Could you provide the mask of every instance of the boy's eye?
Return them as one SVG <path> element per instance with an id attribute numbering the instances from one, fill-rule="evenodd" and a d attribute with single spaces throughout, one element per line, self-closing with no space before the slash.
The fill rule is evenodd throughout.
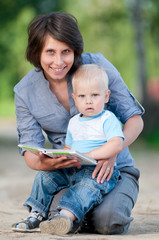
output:
<path id="1" fill-rule="evenodd" d="M 92 96 L 96 97 L 97 96 L 100 94 L 92 94 Z"/>
<path id="2" fill-rule="evenodd" d="M 84 98 L 84 95 L 79 95 L 79 98 Z"/>

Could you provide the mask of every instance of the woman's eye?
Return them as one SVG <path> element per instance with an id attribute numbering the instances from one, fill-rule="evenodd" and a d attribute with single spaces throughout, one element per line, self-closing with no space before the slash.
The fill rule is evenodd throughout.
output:
<path id="1" fill-rule="evenodd" d="M 66 49 L 62 52 L 65 53 L 69 53 L 71 51 L 68 49 Z"/>
<path id="2" fill-rule="evenodd" d="M 53 54 L 54 51 L 50 49 L 46 51 L 50 54 Z"/>

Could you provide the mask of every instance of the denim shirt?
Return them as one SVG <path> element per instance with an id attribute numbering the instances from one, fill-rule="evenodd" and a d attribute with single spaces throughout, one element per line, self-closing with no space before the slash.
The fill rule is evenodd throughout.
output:
<path id="1" fill-rule="evenodd" d="M 78 113 L 78 111 L 71 96 L 72 92 L 71 75 L 68 74 L 67 79 L 68 93 L 69 97 L 70 111 L 69 113 L 59 102 L 56 97 L 49 88 L 49 82 L 46 80 L 42 71 L 38 72 L 34 68 L 14 87 L 16 111 L 18 138 L 18 143 L 34 146 L 43 147 L 45 142 L 44 131 L 54 148 L 63 148 L 65 143 L 65 139 L 68 123 L 71 117 Z M 95 54 L 87 53 L 82 54 L 82 60 L 83 64 L 89 64 L 93 63 L 102 66 L 107 72 L 109 79 L 109 88 L 111 92 L 109 103 L 105 104 L 105 108 L 113 112 L 121 122 L 123 125 L 131 116 L 138 114 L 143 114 L 144 110 L 143 108 L 128 89 L 117 70 L 103 55 L 98 53 Z M 126 166 L 133 166 L 134 161 L 127 147 L 118 154 L 117 161 L 117 167 L 120 168 Z M 20 153 L 23 155 L 24 151 L 20 149 Z"/>

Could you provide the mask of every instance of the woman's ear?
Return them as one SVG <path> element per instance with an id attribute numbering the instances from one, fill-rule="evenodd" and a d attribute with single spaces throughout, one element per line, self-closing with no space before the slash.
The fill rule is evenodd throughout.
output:
<path id="1" fill-rule="evenodd" d="M 106 104 L 109 100 L 110 93 L 111 93 L 109 89 L 108 89 L 105 94 L 105 102 Z"/>

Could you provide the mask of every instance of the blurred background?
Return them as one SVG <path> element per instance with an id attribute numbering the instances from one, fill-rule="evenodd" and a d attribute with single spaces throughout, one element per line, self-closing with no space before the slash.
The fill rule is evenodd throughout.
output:
<path id="1" fill-rule="evenodd" d="M 29 70 L 33 68 L 25 59 L 25 51 L 27 43 L 27 27 L 31 20 L 37 15 L 54 11 L 65 11 L 72 14 L 78 19 L 79 27 L 84 39 L 84 52 L 100 52 L 117 68 L 127 85 L 134 95 L 142 104 L 146 111 L 143 117 L 145 125 L 144 130 L 136 142 L 130 146 L 131 153 L 135 160 L 135 166 L 140 169 L 141 174 L 140 183 L 140 192 L 138 201 L 133 214 L 135 220 L 130 229 L 130 233 L 139 234 L 139 240 L 142 233 L 159 233 L 158 221 L 159 217 L 159 207 L 158 203 L 159 195 L 159 183 L 158 179 L 159 159 L 159 0 L 0 0 L 0 223 L 0 231 L 3 239 L 25 237 L 11 234 L 9 229 L 14 222 L 27 217 L 27 212 L 23 209 L 22 205 L 24 201 L 29 195 L 34 177 L 36 172 L 26 166 L 24 159 L 18 154 L 17 141 L 16 123 L 13 88 Z M 29 235 L 28 239 L 34 239 L 37 237 Z M 149 235 L 151 240 L 156 235 Z"/>
<path id="2" fill-rule="evenodd" d="M 33 68 L 25 59 L 25 51 L 27 43 L 27 27 L 30 21 L 37 15 L 54 11 L 65 11 L 74 15 L 77 19 L 79 23 L 79 27 L 84 39 L 84 52 L 101 52 L 118 70 L 131 91 L 135 96 L 143 105 L 146 111 L 143 117 L 145 124 L 144 130 L 140 138 L 147 144 L 153 148 L 158 148 L 159 144 L 159 43 L 159 1 L 157 0 L 71 0 L 1 0 L 0 3 L 0 135 L 3 139 L 2 133 L 11 134 L 13 126 L 16 131 L 14 97 L 13 88 L 28 71 Z"/>

